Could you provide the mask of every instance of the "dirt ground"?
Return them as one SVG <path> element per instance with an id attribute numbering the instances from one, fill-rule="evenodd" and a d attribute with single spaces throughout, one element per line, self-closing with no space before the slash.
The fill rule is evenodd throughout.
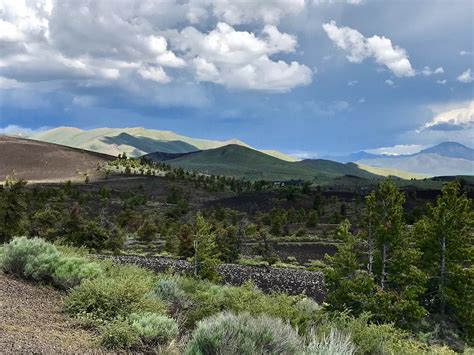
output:
<path id="1" fill-rule="evenodd" d="M 72 353 L 76 354 L 91 353 L 103 353 L 97 345 L 97 336 L 93 333 L 80 328 L 77 322 L 61 312 L 61 306 L 63 293 L 48 287 L 31 284 L 4 274 L 0 272 L 0 354 L 57 354 Z"/>
<path id="2" fill-rule="evenodd" d="M 85 181 L 86 174 L 92 180 L 100 177 L 102 173 L 97 171 L 97 165 L 103 164 L 114 158 L 106 155 L 53 144 L 18 138 L 4 136 L 0 135 L 0 181 L 5 180 L 7 176 L 33 181 L 52 181 L 50 182 L 71 180 L 76 181 Z"/>

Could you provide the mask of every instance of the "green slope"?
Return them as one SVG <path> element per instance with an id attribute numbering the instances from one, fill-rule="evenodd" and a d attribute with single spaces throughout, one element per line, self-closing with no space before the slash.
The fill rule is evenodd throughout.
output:
<path id="1" fill-rule="evenodd" d="M 363 178 L 369 179 L 382 177 L 365 170 L 358 167 L 357 164 L 351 163 L 341 163 L 329 160 L 321 159 L 308 159 L 297 163 L 297 164 L 309 167 L 318 171 L 321 171 L 329 175 L 333 175 L 336 177 L 344 175 L 348 175 Z"/>
<path id="2" fill-rule="evenodd" d="M 300 179 L 322 183 L 334 178 L 348 174 L 353 174 L 358 173 L 360 177 L 374 177 L 374 175 L 352 166 L 348 167 L 344 164 L 327 161 L 314 163 L 292 162 L 284 161 L 267 155 L 249 148 L 236 145 L 229 145 L 220 148 L 191 153 L 181 157 L 166 161 L 171 165 L 177 167 L 181 167 L 188 170 L 195 170 L 210 174 L 232 176 L 239 178 L 245 178 L 251 180 L 266 180 L 279 181 Z"/>

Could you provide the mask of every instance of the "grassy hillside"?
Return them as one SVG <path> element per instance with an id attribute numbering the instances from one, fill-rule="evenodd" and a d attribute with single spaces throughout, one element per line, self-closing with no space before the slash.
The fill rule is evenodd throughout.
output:
<path id="1" fill-rule="evenodd" d="M 367 165 L 360 163 L 356 163 L 359 168 L 367 171 L 371 173 L 383 176 L 394 176 L 399 177 L 405 179 L 421 179 L 427 177 L 428 177 L 428 175 L 420 174 L 413 173 L 396 169 L 394 168 L 390 168 L 376 167 Z"/>
<path id="2" fill-rule="evenodd" d="M 380 178 L 380 174 L 376 174 L 362 169 L 353 163 L 347 163 L 345 164 L 323 159 L 309 159 L 299 162 L 298 164 L 306 166 L 316 170 L 321 171 L 329 175 L 339 176 L 344 175 L 350 175 L 358 177 L 370 179 L 373 178 Z"/>
<path id="3" fill-rule="evenodd" d="M 30 135 L 28 138 L 85 149 L 116 156 L 121 153 L 125 152 L 128 156 L 137 157 L 149 153 L 158 151 L 170 153 L 181 153 L 199 150 L 211 149 L 221 147 L 230 144 L 234 144 L 247 147 L 249 146 L 245 143 L 235 139 L 224 141 L 197 139 L 177 134 L 171 131 L 165 131 L 140 128 L 102 128 L 90 130 L 83 130 L 72 127 L 61 127 Z M 264 152 L 271 156 L 275 156 L 281 159 L 289 161 L 294 161 L 295 159 L 281 152 L 269 150 Z"/>
<path id="4" fill-rule="evenodd" d="M 220 148 L 187 154 L 177 158 L 166 161 L 173 166 L 178 166 L 190 170 L 198 170 L 210 174 L 224 175 L 253 180 L 258 180 L 262 179 L 275 181 L 284 180 L 295 180 L 299 179 L 311 181 L 316 181 L 320 183 L 327 181 L 333 178 L 349 175 L 370 179 L 380 177 L 359 168 L 354 164 L 343 164 L 335 162 L 323 160 L 307 160 L 300 162 L 289 162 L 278 159 L 248 148 L 235 145 L 230 145 Z M 160 155 L 156 159 L 171 158 L 167 156 L 164 157 Z M 153 158 L 152 154 L 147 156 Z"/>
<path id="5" fill-rule="evenodd" d="M 304 180 L 325 179 L 329 178 L 328 174 L 321 173 L 310 167 L 305 166 L 298 163 L 284 161 L 267 155 L 249 148 L 236 145 L 230 145 L 222 147 L 190 154 L 168 161 L 172 166 L 184 168 L 190 170 L 198 170 L 207 173 L 212 174 L 232 176 L 239 178 L 245 178 L 251 180 L 258 180 L 262 179 L 278 181 L 279 180 L 304 179 Z"/>

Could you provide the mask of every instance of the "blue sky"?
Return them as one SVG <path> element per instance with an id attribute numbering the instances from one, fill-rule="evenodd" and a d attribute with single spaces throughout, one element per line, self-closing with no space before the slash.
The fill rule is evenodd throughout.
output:
<path id="1" fill-rule="evenodd" d="M 275 149 L 302 156 L 314 156 L 371 149 L 380 152 L 409 152 L 447 140 L 455 140 L 473 147 L 474 135 L 474 38 L 474 2 L 469 0 L 439 1 L 314 0 L 266 1 L 197 0 L 169 1 L 35 1 L 5 0 L 0 5 L 0 132 L 28 131 L 66 125 L 83 128 L 140 126 L 173 131 L 194 137 L 220 139 L 238 138 L 258 148 Z"/>

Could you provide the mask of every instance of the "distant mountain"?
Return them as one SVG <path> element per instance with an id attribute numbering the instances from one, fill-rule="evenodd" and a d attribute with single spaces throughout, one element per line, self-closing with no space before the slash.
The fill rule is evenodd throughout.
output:
<path id="1" fill-rule="evenodd" d="M 321 183 L 341 176 L 348 175 L 364 178 L 371 178 L 380 177 L 360 169 L 354 164 L 344 164 L 323 160 L 308 160 L 297 162 L 290 162 L 275 158 L 249 148 L 237 145 L 229 145 L 219 148 L 188 153 L 172 154 L 156 152 L 144 156 L 155 161 L 165 161 L 172 166 L 179 167 L 189 170 L 195 170 L 210 174 L 230 176 L 252 180 L 269 180 L 273 181 L 302 180 L 315 181 Z"/>
<path id="2" fill-rule="evenodd" d="M 369 159 L 377 157 L 379 157 L 378 155 L 369 153 L 364 151 L 360 151 L 358 152 L 353 153 L 346 155 L 328 155 L 323 157 L 323 159 L 328 160 L 334 161 L 342 163 L 356 162 L 363 159 Z"/>
<path id="3" fill-rule="evenodd" d="M 456 158 L 452 158 L 431 153 L 420 153 L 422 152 L 412 155 L 388 156 L 370 159 L 364 159 L 357 162 L 363 164 L 375 167 L 390 168 L 429 176 L 456 175 L 474 175 L 474 161 L 465 159 Z"/>
<path id="4" fill-rule="evenodd" d="M 197 139 L 177 134 L 171 131 L 152 130 L 141 128 L 102 128 L 90 130 L 82 130 L 78 128 L 70 127 L 60 127 L 50 130 L 32 134 L 27 137 L 36 140 L 65 145 L 73 147 L 85 149 L 115 156 L 123 152 L 132 157 L 137 157 L 148 153 L 152 153 L 158 151 L 172 153 L 180 153 L 217 148 L 227 145 L 232 144 L 248 147 L 245 143 L 235 139 L 224 141 Z M 264 151 L 268 155 L 275 156 L 281 159 L 289 161 L 295 161 L 295 158 L 277 151 Z"/>
<path id="5" fill-rule="evenodd" d="M 444 142 L 432 147 L 423 150 L 415 154 L 416 155 L 429 153 L 430 154 L 435 154 L 446 157 L 455 158 L 465 159 L 467 160 L 474 161 L 474 149 L 465 146 L 459 143 L 455 142 Z"/>
<path id="6" fill-rule="evenodd" d="M 362 151 L 344 156 L 334 156 L 329 158 L 341 162 L 353 161 L 358 164 L 360 168 L 373 173 L 384 175 L 393 175 L 405 178 L 417 178 L 444 175 L 474 175 L 474 150 L 459 143 L 455 142 L 445 142 L 435 146 L 425 149 L 417 153 L 408 155 L 378 155 Z"/>

